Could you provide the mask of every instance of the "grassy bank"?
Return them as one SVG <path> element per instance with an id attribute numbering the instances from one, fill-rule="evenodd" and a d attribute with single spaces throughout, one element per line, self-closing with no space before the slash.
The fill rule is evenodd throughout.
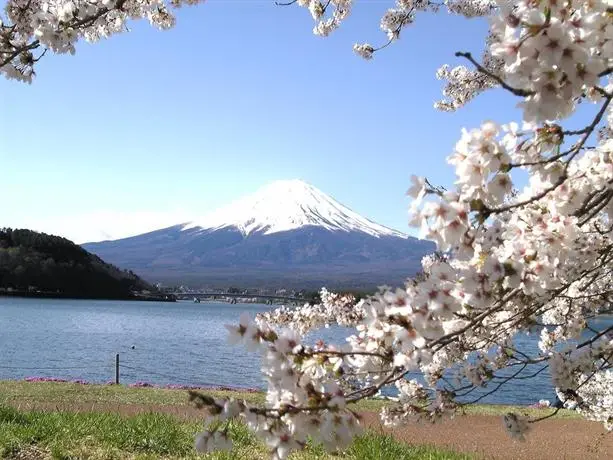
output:
<path id="1" fill-rule="evenodd" d="M 202 430 L 201 413 L 189 407 L 186 391 L 154 388 L 135 388 L 111 385 L 86 385 L 70 383 L 7 381 L 0 381 L 0 458 L 21 459 L 146 459 L 205 458 L 231 460 L 263 459 L 267 457 L 266 447 L 241 424 L 234 424 L 231 429 L 234 446 L 232 452 L 198 456 L 193 449 L 194 434 Z M 467 459 L 469 456 L 427 446 L 412 446 L 394 440 L 391 436 L 369 432 L 357 439 L 347 451 L 330 455 L 318 446 L 310 446 L 306 451 L 292 455 L 293 460 L 344 459 L 350 460 L 443 459 Z M 235 397 L 254 402 L 263 402 L 262 393 L 226 391 L 206 391 L 215 397 Z M 361 403 L 360 410 L 376 410 L 382 406 L 380 400 Z M 130 416 L 131 408 L 146 412 Z"/>
<path id="2" fill-rule="evenodd" d="M 12 459 L 136 459 L 152 459 L 205 458 L 225 460 L 262 459 L 267 457 L 266 449 L 242 424 L 235 424 L 230 428 L 235 443 L 232 451 L 228 453 L 217 453 L 199 457 L 193 449 L 193 435 L 201 429 L 200 423 L 181 421 L 169 415 L 153 413 L 127 417 L 111 413 L 81 413 L 33 411 L 25 412 L 6 407 L 0 407 L 0 457 Z M 369 433 L 357 439 L 347 451 L 332 455 L 317 446 L 310 446 L 306 451 L 292 455 L 293 460 L 343 459 L 350 460 L 447 459 L 468 459 L 468 456 L 425 446 L 411 446 L 400 443 L 385 435 Z"/>
<path id="3" fill-rule="evenodd" d="M 0 381 L 0 404 L 8 404 L 12 406 L 25 408 L 34 407 L 38 404 L 72 404 L 76 402 L 81 404 L 104 405 L 143 405 L 185 407 L 189 406 L 186 391 L 173 389 L 145 388 L 135 388 L 119 385 L 85 385 L 70 383 L 40 382 L 8 381 Z M 539 417 L 551 413 L 552 409 L 535 409 L 522 406 L 492 405 L 477 405 L 466 408 L 466 413 L 480 415 L 500 415 L 512 411 L 525 415 Z M 246 391 L 234 391 L 206 390 L 205 392 L 215 397 L 224 398 L 232 397 L 254 403 L 262 403 L 264 399 L 264 394 Z M 380 400 L 361 401 L 354 406 L 356 410 L 368 412 L 377 411 L 387 403 Z M 578 418 L 576 412 L 561 410 L 555 417 L 562 418 Z"/>
<path id="4" fill-rule="evenodd" d="M 159 459 L 200 458 L 232 460 L 256 460 L 268 458 L 265 446 L 239 423 L 230 428 L 236 445 L 232 452 L 198 457 L 193 449 L 194 435 L 202 429 L 202 412 L 190 406 L 185 390 L 46 382 L 0 381 L 0 458 L 28 460 L 45 459 L 109 459 Z M 559 458 L 575 458 L 602 442 L 602 426 L 577 419 L 575 414 L 565 411 L 547 420 L 523 443 L 514 442 L 502 429 L 499 415 L 511 411 L 538 417 L 551 414 L 554 410 L 507 406 L 477 406 L 470 409 L 468 418 L 459 417 L 440 424 L 412 424 L 396 430 L 383 432 L 374 412 L 386 403 L 379 401 L 365 401 L 356 407 L 364 415 L 365 425 L 369 430 L 344 452 L 329 454 L 319 447 L 310 445 L 305 451 L 293 455 L 292 460 L 334 460 L 459 459 L 474 458 L 460 452 L 470 452 L 480 458 L 502 458 L 514 460 L 518 458 L 552 458 L 552 452 L 557 452 Z M 234 397 L 256 402 L 264 401 L 261 393 L 235 391 L 201 390 L 217 397 Z M 613 446 L 607 444 L 600 450 L 605 451 Z M 560 437 L 560 429 L 568 431 Z M 526 457 L 528 450 L 534 455 Z"/>

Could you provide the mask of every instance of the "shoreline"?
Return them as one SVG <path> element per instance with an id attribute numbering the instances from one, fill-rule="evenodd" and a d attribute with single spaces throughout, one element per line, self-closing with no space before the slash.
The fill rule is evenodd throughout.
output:
<path id="1" fill-rule="evenodd" d="M 92 382 L 81 379 L 77 379 L 50 377 L 29 376 L 29 377 L 11 379 L 11 378 L 0 379 L 0 388 L 2 383 L 25 384 L 35 384 L 75 385 L 93 388 L 100 387 L 112 389 L 119 389 L 124 391 L 144 389 L 155 390 L 195 390 L 215 392 L 258 395 L 265 396 L 266 392 L 265 388 L 239 387 L 227 385 L 207 384 L 198 385 L 174 384 L 159 384 L 141 381 L 130 383 L 121 383 L 117 384 L 113 381 L 103 382 Z M 519 410 L 543 410 L 554 409 L 551 406 L 541 405 L 537 403 L 529 405 L 517 404 L 489 403 L 475 404 L 474 407 L 491 408 L 495 411 L 499 409 L 515 408 Z M 364 400 L 384 405 L 390 401 L 386 398 L 373 396 Z"/>
<path id="2" fill-rule="evenodd" d="M 172 296 L 167 296 L 161 295 L 157 296 L 153 295 L 136 295 L 116 297 L 88 296 L 82 295 L 68 294 L 53 292 L 39 292 L 17 291 L 0 291 L 0 297 L 34 298 L 51 299 L 85 300 L 98 300 L 121 301 L 149 301 L 175 303 L 178 300 Z"/>
<path id="3" fill-rule="evenodd" d="M 173 384 L 157 384 L 141 381 L 128 384 L 117 384 L 113 381 L 109 381 L 105 383 L 95 382 L 91 382 L 81 379 L 68 379 L 53 377 L 37 377 L 32 376 L 19 379 L 0 379 L 0 382 L 29 383 L 43 383 L 70 384 L 87 386 L 118 387 L 128 389 L 135 389 L 144 388 L 166 390 L 201 390 L 231 392 L 254 393 L 263 393 L 264 390 L 255 388 L 243 387 L 238 387 L 223 385 L 195 385 Z"/>
<path id="4" fill-rule="evenodd" d="M 142 301 L 153 302 L 176 303 L 195 303 L 192 299 L 184 298 L 178 298 L 173 295 L 134 295 L 127 297 L 107 297 L 83 296 L 50 292 L 4 291 L 0 291 L 0 298 L 5 297 L 27 298 L 81 300 L 129 301 Z M 234 304 L 253 305 L 266 305 L 270 307 L 276 307 L 284 305 L 292 305 L 281 302 L 275 302 L 268 304 L 254 300 L 257 297 L 246 297 L 238 299 Z M 220 299 L 201 299 L 200 303 L 204 304 L 211 303 L 225 303 L 232 304 L 230 297 L 224 297 L 220 294 Z"/>

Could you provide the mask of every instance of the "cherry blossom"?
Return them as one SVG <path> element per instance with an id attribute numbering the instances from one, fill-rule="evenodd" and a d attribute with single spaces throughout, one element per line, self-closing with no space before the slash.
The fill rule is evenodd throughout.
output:
<path id="1" fill-rule="evenodd" d="M 363 300 L 322 289 L 320 303 L 296 308 L 282 307 L 253 318 L 242 314 L 238 325 L 227 325 L 230 344 L 241 344 L 261 356 L 262 375 L 267 386 L 265 404 L 258 405 L 191 392 L 191 399 L 207 413 L 204 432 L 196 436 L 195 447 L 200 452 L 230 448 L 228 425 L 240 419 L 268 446 L 272 458 L 282 459 L 305 446 L 308 437 L 332 451 L 345 448 L 361 430 L 360 417 L 352 408 L 355 402 L 390 391 L 395 394 L 381 412 L 382 422 L 394 426 L 422 419 L 435 421 L 508 386 L 548 371 L 561 405 L 613 430 L 613 327 L 594 328 L 592 322 L 613 305 L 613 103 L 613 4 L 606 0 L 522 1 L 490 0 L 390 0 L 390 7 L 378 21 L 383 33 L 381 45 L 355 44 L 354 53 L 370 61 L 385 48 L 400 41 L 423 12 L 445 11 L 469 18 L 482 17 L 490 27 L 479 55 L 458 49 L 456 66 L 443 65 L 435 75 L 444 82 L 443 99 L 434 106 L 443 111 L 456 111 L 486 90 L 506 92 L 521 110 L 522 120 L 499 124 L 490 120 L 462 131 L 446 160 L 455 172 L 455 181 L 448 189 L 412 175 L 410 182 L 410 224 L 437 244 L 437 253 L 422 259 L 422 271 L 400 287 L 382 287 L 375 295 Z M 175 25 L 172 10 L 198 0 L 8 0 L 0 28 L 0 71 L 5 77 L 32 82 L 37 61 L 46 53 L 74 53 L 78 40 L 94 42 L 125 30 L 128 21 L 146 18 L 152 25 L 164 29 Z M 324 38 L 340 28 L 355 6 L 353 0 L 288 0 L 313 18 L 313 33 Z M 554 409 L 539 419 L 506 414 L 501 427 L 519 441 L 527 437 L 537 422 L 556 413 Z M 343 343 L 306 342 L 305 335 L 331 325 L 345 326 L 348 335 Z M 521 333 L 538 336 L 538 350 L 529 354 L 516 345 Z M 574 116 L 580 103 L 590 115 L 582 127 Z"/>

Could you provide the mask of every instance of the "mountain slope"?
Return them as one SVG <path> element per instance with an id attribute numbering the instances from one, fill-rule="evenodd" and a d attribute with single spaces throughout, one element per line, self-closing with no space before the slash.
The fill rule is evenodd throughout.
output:
<path id="1" fill-rule="evenodd" d="M 199 228 L 205 230 L 214 230 L 231 227 L 237 229 L 245 236 L 255 233 L 271 234 L 288 231 L 306 226 L 317 226 L 331 231 L 362 232 L 377 237 L 386 236 L 407 237 L 401 233 L 373 222 L 361 216 L 314 187 L 300 180 L 285 180 L 274 182 L 262 188 L 253 194 L 237 201 L 198 220 L 182 226 L 184 230 Z"/>
<path id="2" fill-rule="evenodd" d="M 400 283 L 419 269 L 421 258 L 435 249 L 433 244 L 410 237 L 364 218 L 312 186 L 301 181 L 293 180 L 275 182 L 224 208 L 195 221 L 120 240 L 85 244 L 85 248 L 112 262 L 134 270 L 151 280 L 213 286 L 243 285 L 247 287 L 264 286 L 319 287 L 324 284 L 330 287 L 372 287 L 385 283 Z"/>
<path id="3" fill-rule="evenodd" d="M 140 291 L 144 290 L 155 291 L 153 287 L 132 273 L 124 271 L 106 263 L 98 257 L 89 253 L 77 245 L 63 238 L 27 230 L 0 229 L 0 288 L 23 292 L 34 289 L 38 291 L 72 297 L 99 298 L 128 298 L 132 296 L 132 291 Z"/>

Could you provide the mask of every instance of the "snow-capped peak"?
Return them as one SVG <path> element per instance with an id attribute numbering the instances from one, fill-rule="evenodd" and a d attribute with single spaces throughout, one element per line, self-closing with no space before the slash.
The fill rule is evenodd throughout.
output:
<path id="1" fill-rule="evenodd" d="M 301 180 L 280 180 L 263 187 L 251 195 L 238 200 L 223 208 L 183 226 L 183 230 L 198 228 L 210 230 L 236 226 L 245 236 L 257 231 L 268 234 L 291 230 L 306 226 L 318 226 L 332 231 L 361 232 L 377 237 L 390 236 L 406 238 L 404 234 L 373 222 L 361 216 L 309 184 Z"/>

